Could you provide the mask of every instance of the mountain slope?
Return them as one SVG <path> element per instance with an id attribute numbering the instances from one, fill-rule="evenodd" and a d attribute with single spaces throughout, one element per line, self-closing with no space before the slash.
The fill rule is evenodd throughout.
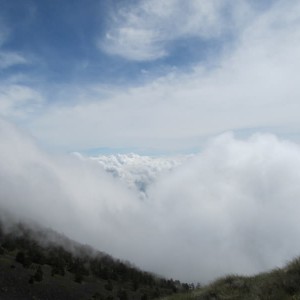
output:
<path id="1" fill-rule="evenodd" d="M 285 267 L 281 269 L 276 269 L 267 273 L 262 273 L 255 276 L 247 277 L 232 275 L 220 279 L 207 286 L 194 290 L 189 293 L 175 295 L 166 297 L 161 299 L 168 300 L 246 300 L 295 300 L 300 299 L 300 257 L 291 262 Z"/>
<path id="2" fill-rule="evenodd" d="M 62 236 L 49 230 L 33 229 L 22 224 L 18 224 L 6 231 L 2 225 L 0 229 L 0 300 L 52 299 L 68 299 L 72 300 L 83 299 L 103 299 L 107 300 L 120 299 L 144 300 L 174 293 L 178 290 L 183 290 L 188 286 L 176 281 L 168 280 L 140 270 L 128 263 L 117 260 L 104 253 L 98 252 L 88 247 L 73 242 Z"/>

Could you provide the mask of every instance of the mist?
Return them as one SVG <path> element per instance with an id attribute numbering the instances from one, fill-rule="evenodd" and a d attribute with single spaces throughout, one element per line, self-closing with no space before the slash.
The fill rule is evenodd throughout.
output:
<path id="1" fill-rule="evenodd" d="M 147 186 L 147 197 L 141 198 L 138 191 L 128 187 L 120 178 L 114 177 L 109 173 L 95 160 L 81 159 L 73 155 L 57 155 L 43 150 L 29 135 L 12 124 L 1 120 L 0 125 L 0 207 L 11 214 L 14 222 L 21 221 L 35 222 L 65 235 L 79 242 L 87 244 L 121 259 L 128 260 L 143 269 L 165 276 L 185 281 L 205 283 L 218 277 L 228 273 L 252 274 L 284 265 L 288 261 L 300 254 L 300 226 L 298 214 L 300 207 L 300 148 L 297 144 L 279 139 L 274 135 L 256 134 L 246 139 L 237 139 L 231 132 L 213 138 L 199 154 L 191 156 L 172 169 L 161 173 Z"/>

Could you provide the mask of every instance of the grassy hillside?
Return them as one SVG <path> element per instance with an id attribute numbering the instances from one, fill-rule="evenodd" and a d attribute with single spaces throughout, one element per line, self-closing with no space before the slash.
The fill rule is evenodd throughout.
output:
<path id="1" fill-rule="evenodd" d="M 205 287 L 193 290 L 188 293 L 165 297 L 160 299 L 169 300 L 247 300 L 300 300 L 300 257 L 291 262 L 284 268 L 274 270 L 268 273 L 264 273 L 254 276 L 249 277 L 237 276 L 228 276 L 220 279 Z"/>
<path id="2" fill-rule="evenodd" d="M 178 281 L 168 280 L 140 270 L 130 264 L 114 259 L 108 255 L 94 250 L 86 246 L 80 245 L 52 232 L 44 230 L 33 230 L 19 223 L 7 232 L 0 225 L 0 300 L 48 299 L 79 300 L 112 300 L 116 299 L 125 300 L 142 300 L 153 299 L 172 294 L 178 291 L 182 291 L 187 288 L 187 284 L 182 284 Z"/>

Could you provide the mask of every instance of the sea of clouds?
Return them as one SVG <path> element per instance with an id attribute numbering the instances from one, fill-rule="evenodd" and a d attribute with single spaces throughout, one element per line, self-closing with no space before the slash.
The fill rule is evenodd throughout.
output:
<path id="1" fill-rule="evenodd" d="M 14 220 L 32 220 L 66 235 L 74 240 L 94 246 L 119 258 L 128 260 L 142 268 L 163 275 L 186 281 L 207 282 L 228 273 L 251 274 L 280 266 L 300 254 L 300 224 L 299 220 L 300 198 L 300 148 L 297 144 L 266 134 L 256 134 L 246 139 L 237 139 L 230 133 L 215 137 L 206 145 L 201 153 L 186 157 L 159 158 L 143 157 L 136 155 L 102 156 L 91 158 L 75 155 L 61 156 L 42 150 L 28 134 L 6 121 L 0 121 L 0 208 L 14 215 Z"/>

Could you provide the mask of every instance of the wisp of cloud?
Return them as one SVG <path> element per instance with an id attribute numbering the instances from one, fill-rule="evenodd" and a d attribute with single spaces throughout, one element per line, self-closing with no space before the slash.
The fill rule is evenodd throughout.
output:
<path id="1" fill-rule="evenodd" d="M 156 273 L 181 280 L 207 282 L 215 278 L 228 273 L 250 274 L 280 266 L 300 254 L 300 226 L 298 214 L 300 207 L 300 147 L 293 143 L 281 140 L 272 135 L 257 134 L 245 140 L 236 139 L 232 134 L 224 134 L 211 140 L 200 154 L 193 156 L 171 171 L 161 175 L 147 188 L 148 198 L 141 200 L 137 192 L 127 187 L 120 179 L 111 177 L 96 161 L 82 160 L 75 156 L 57 156 L 44 151 L 24 132 L 5 121 L 0 121 L 0 208 L 14 215 L 14 220 L 32 220 L 66 235 L 71 238 L 83 243 L 87 243 L 100 250 L 105 251 L 119 258 L 128 260 L 140 267 Z"/>

